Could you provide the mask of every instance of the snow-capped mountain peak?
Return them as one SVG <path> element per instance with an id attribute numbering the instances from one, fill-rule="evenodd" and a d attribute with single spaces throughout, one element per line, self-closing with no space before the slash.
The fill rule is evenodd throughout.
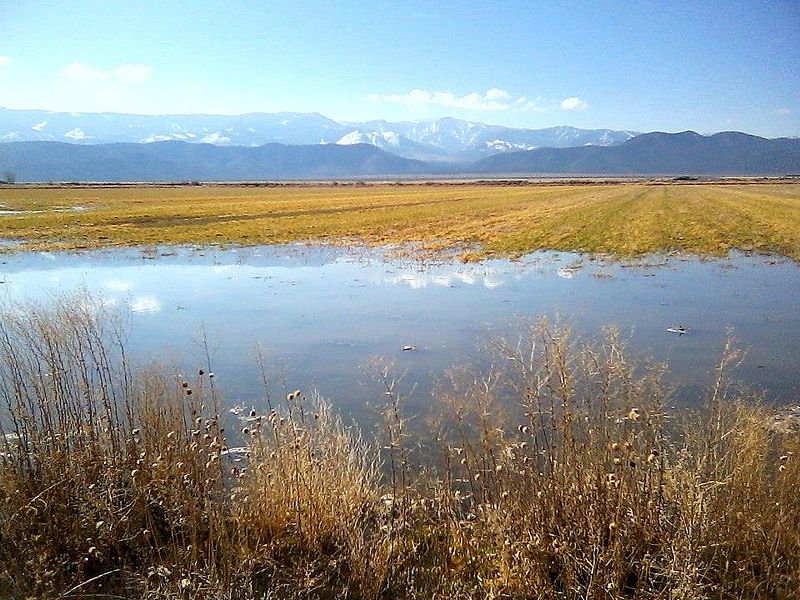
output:
<path id="1" fill-rule="evenodd" d="M 297 145 L 336 143 L 340 145 L 369 144 L 406 158 L 437 161 L 472 161 L 492 154 L 538 148 L 595 145 L 603 146 L 621 144 L 637 134 L 631 131 L 589 130 L 563 126 L 535 130 L 491 125 L 448 117 L 421 121 L 389 122 L 382 120 L 363 122 L 336 122 L 317 113 L 253 113 L 233 116 L 217 115 L 150 115 L 70 113 L 0 109 L 0 142 L 25 141 L 58 141 L 81 144 L 122 143 L 146 143 L 171 140 L 230 146 L 258 146 L 270 143 Z"/>
<path id="2" fill-rule="evenodd" d="M 358 130 L 354 130 L 346 134 L 335 142 L 339 145 L 350 145 L 364 143 L 373 145 L 380 148 L 389 147 L 399 147 L 403 140 L 401 136 L 395 132 L 391 131 L 375 131 L 363 132 Z"/>

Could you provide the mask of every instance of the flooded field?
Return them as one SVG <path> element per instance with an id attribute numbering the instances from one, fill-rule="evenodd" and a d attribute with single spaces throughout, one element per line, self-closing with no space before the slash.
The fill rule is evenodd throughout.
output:
<path id="1" fill-rule="evenodd" d="M 384 389 L 375 380 L 377 356 L 402 377 L 401 391 L 409 393 L 408 409 L 423 412 L 432 390 L 452 365 L 484 364 L 493 359 L 485 344 L 501 335 L 514 340 L 522 321 L 545 317 L 566 323 L 582 338 L 596 337 L 605 325 L 616 325 L 636 355 L 670 363 L 667 382 L 676 387 L 675 403 L 689 402 L 708 382 L 730 329 L 747 353 L 735 376 L 746 383 L 764 389 L 769 402 L 792 403 L 800 397 L 800 310 L 800 267 L 792 260 L 738 253 L 726 259 L 654 258 L 634 264 L 604 261 L 567 253 L 540 252 L 515 261 L 495 260 L 471 264 L 455 262 L 420 263 L 387 259 L 380 252 L 289 245 L 240 249 L 101 250 L 79 253 L 23 253 L 5 256 L 0 265 L 0 293 L 6 301 L 38 300 L 84 291 L 118 309 L 126 319 L 130 347 L 138 361 L 162 361 L 188 371 L 207 366 L 203 338 L 208 342 L 212 370 L 229 403 L 258 406 L 264 400 L 257 354 L 263 354 L 271 394 L 316 388 L 344 412 L 369 419 L 369 404 L 379 403 Z"/>

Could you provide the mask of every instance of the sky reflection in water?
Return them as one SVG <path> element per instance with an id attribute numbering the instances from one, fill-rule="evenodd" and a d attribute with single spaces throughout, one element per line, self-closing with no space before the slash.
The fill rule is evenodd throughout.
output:
<path id="1" fill-rule="evenodd" d="M 681 382 L 682 398 L 706 385 L 730 327 L 749 354 L 736 375 L 748 383 L 767 388 L 769 399 L 789 404 L 800 398 L 800 309 L 800 267 L 791 261 L 769 257 L 736 255 L 726 260 L 670 259 L 665 266 L 635 266 L 597 261 L 565 253 L 538 253 L 517 261 L 494 260 L 476 264 L 447 263 L 430 265 L 383 260 L 381 253 L 293 245 L 239 249 L 123 250 L 64 253 L 15 254 L 1 258 L 2 295 L 10 300 L 46 298 L 84 288 L 130 313 L 130 348 L 140 360 L 159 360 L 189 370 L 205 364 L 201 330 L 206 332 L 218 381 L 230 403 L 259 404 L 262 393 L 255 348 L 262 347 L 275 394 L 287 389 L 318 389 L 339 407 L 363 417 L 365 404 L 381 402 L 382 389 L 367 366 L 376 355 L 393 362 L 407 389 L 417 384 L 408 409 L 421 410 L 428 402 L 428 393 L 449 366 L 485 360 L 481 342 L 500 334 L 509 334 L 522 317 L 561 316 L 583 337 L 595 336 L 603 325 L 617 324 L 636 354 L 670 362 L 669 382 Z M 665 330 L 682 324 L 692 332 L 679 337 Z M 416 351 L 402 351 L 404 345 L 414 345 Z"/>

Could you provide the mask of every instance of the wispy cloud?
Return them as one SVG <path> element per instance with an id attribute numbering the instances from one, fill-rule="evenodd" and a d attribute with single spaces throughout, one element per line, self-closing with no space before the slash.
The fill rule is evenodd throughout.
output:
<path id="1" fill-rule="evenodd" d="M 94 68 L 88 65 L 79 62 L 75 62 L 67 65 L 61 69 L 60 76 L 64 79 L 81 83 L 92 83 L 109 80 L 111 76 L 110 72 Z"/>
<path id="2" fill-rule="evenodd" d="M 0 55 L 0 69 L 11 65 L 12 61 L 11 57 L 8 56 Z"/>
<path id="3" fill-rule="evenodd" d="M 560 104 L 562 109 L 566 111 L 570 111 L 583 110 L 589 107 L 587 102 L 578 97 L 569 97 L 562 100 Z"/>
<path id="4" fill-rule="evenodd" d="M 483 92 L 474 92 L 459 96 L 448 91 L 431 91 L 415 88 L 404 94 L 370 94 L 369 99 L 376 102 L 395 103 L 410 107 L 420 107 L 431 106 L 472 111 L 538 110 L 538 107 L 535 102 L 522 96 L 513 96 L 505 90 L 498 88 L 491 88 Z"/>
<path id="5" fill-rule="evenodd" d="M 67 81 L 84 84 L 94 84 L 102 82 L 111 82 L 129 85 L 138 85 L 146 82 L 151 76 L 153 71 L 151 67 L 141 64 L 122 64 L 109 69 L 101 69 L 79 62 L 73 62 L 63 67 L 60 72 L 61 78 Z"/>
<path id="6" fill-rule="evenodd" d="M 137 112 L 149 102 L 173 94 L 158 93 L 152 82 L 154 71 L 150 66 L 138 63 L 125 63 L 101 67 L 83 62 L 73 62 L 63 66 L 54 75 L 51 88 L 52 95 L 57 98 L 58 110 L 73 112 Z"/>
<path id="7" fill-rule="evenodd" d="M 788 116 L 792 114 L 792 111 L 788 108 L 783 107 L 785 108 L 779 108 L 774 111 L 775 116 Z"/>
<path id="8" fill-rule="evenodd" d="M 516 100 L 513 110 L 520 112 L 545 112 L 547 109 L 542 106 L 542 98 L 532 99 L 520 95 Z"/>

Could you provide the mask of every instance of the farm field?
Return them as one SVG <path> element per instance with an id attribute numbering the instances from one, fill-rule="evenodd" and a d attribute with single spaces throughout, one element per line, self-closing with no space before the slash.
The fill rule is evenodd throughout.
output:
<path id="1" fill-rule="evenodd" d="M 494 185 L 461 184 L 353 185 L 298 185 L 267 187 L 216 185 L 191 186 L 47 187 L 10 186 L 0 189 L 0 238 L 24 240 L 20 248 L 46 250 L 165 244 L 194 245 L 249 245 L 312 241 L 345 245 L 364 244 L 372 246 L 409 244 L 428 252 L 456 249 L 464 261 L 496 256 L 516 257 L 540 249 L 601 253 L 620 258 L 675 251 L 720 256 L 734 249 L 776 253 L 800 260 L 800 184 L 783 182 L 758 184 L 730 183 L 657 183 Z"/>
<path id="2" fill-rule="evenodd" d="M 7 186 L 0 191 L 0 284 L 0 598 L 300 599 L 509 598 L 643 598 L 793 598 L 800 582 L 800 469 L 800 380 L 796 363 L 800 352 L 800 184 L 725 182 L 341 185 Z"/>

